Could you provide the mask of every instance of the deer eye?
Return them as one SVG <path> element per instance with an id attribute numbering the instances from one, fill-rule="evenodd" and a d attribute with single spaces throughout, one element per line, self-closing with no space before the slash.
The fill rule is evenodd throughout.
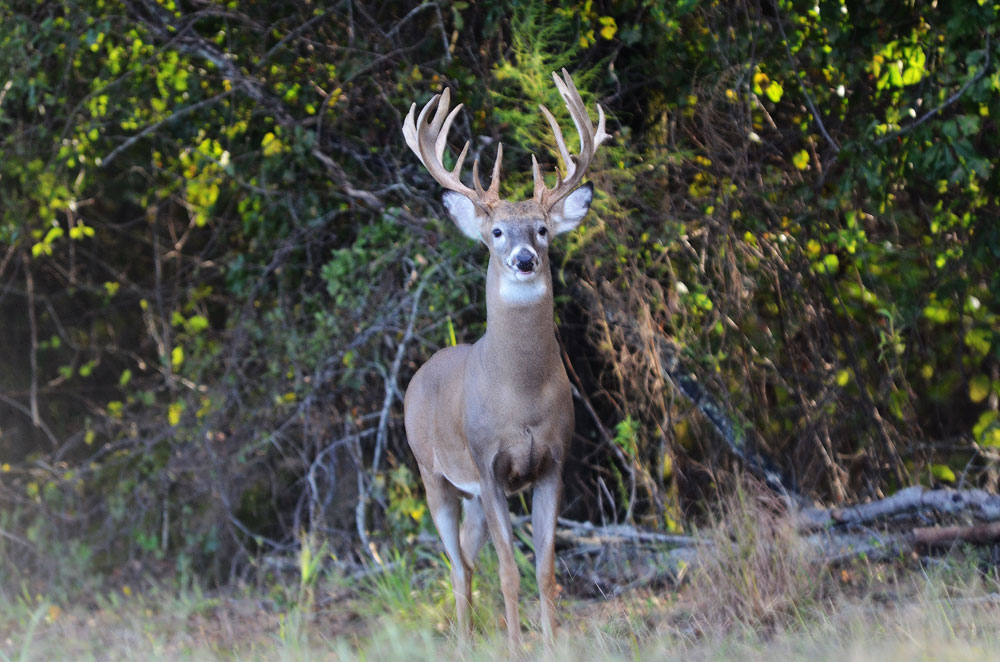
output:
<path id="1" fill-rule="evenodd" d="M 537 232 L 540 237 L 545 237 L 548 232 L 547 227 L 543 226 L 539 228 Z"/>
<path id="2" fill-rule="evenodd" d="M 495 238 L 499 238 L 501 237 L 503 233 L 502 232 L 499 228 L 495 228 L 492 230 L 492 234 Z"/>

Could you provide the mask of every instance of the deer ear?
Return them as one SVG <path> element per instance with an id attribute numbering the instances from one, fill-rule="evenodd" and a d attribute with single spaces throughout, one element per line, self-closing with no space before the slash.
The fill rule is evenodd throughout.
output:
<path id="1" fill-rule="evenodd" d="M 593 184 L 589 182 L 576 189 L 560 201 L 555 204 L 549 213 L 554 229 L 555 234 L 560 234 L 571 231 L 577 227 L 587 213 L 593 198 Z"/>
<path id="2" fill-rule="evenodd" d="M 482 241 L 481 226 L 484 219 L 478 207 L 465 195 L 451 191 L 446 191 L 443 195 L 443 202 L 452 219 L 464 235 L 473 240 Z"/>

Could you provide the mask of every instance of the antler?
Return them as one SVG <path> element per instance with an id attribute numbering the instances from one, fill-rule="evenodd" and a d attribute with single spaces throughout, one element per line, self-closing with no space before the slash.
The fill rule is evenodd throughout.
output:
<path id="1" fill-rule="evenodd" d="M 566 167 L 567 173 L 553 189 L 548 189 L 545 185 L 539 164 L 532 154 L 532 167 L 534 182 L 534 199 L 547 210 L 574 190 L 579 184 L 599 145 L 610 136 L 605 131 L 605 116 L 600 104 L 596 104 L 600 120 L 595 132 L 588 113 L 569 73 L 563 67 L 561 80 L 554 71 L 552 75 L 559 92 L 569 111 L 580 138 L 580 152 L 576 155 L 569 155 L 560 127 L 553 116 L 543 104 L 539 106 L 551 126 L 562 159 Z"/>
<path id="2" fill-rule="evenodd" d="M 459 104 L 449 114 L 450 98 L 450 89 L 446 88 L 441 94 L 434 96 L 424 107 L 414 121 L 416 103 L 412 104 L 403 124 L 403 132 L 406 143 L 418 157 L 435 180 L 445 188 L 463 194 L 477 204 L 489 208 L 499 202 L 499 185 L 502 156 L 502 144 L 498 145 L 497 154 L 489 188 L 484 191 L 481 185 L 478 170 L 478 158 L 474 161 L 472 174 L 475 190 L 464 185 L 460 179 L 460 172 L 469 148 L 468 140 L 458 158 L 454 169 L 450 171 L 444 167 L 442 158 L 451 124 L 464 104 Z M 428 124 L 427 117 L 436 106 L 436 111 Z"/>

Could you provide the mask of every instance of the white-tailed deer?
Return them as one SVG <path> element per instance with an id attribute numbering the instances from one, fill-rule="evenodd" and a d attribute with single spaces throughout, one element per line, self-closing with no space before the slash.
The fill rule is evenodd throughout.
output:
<path id="1" fill-rule="evenodd" d="M 437 182 L 447 189 L 442 202 L 463 234 L 486 245 L 490 253 L 487 275 L 487 330 L 475 344 L 450 347 L 438 351 L 419 369 L 409 383 L 404 402 L 406 435 L 418 463 L 432 517 L 450 560 L 458 630 L 463 637 L 470 629 L 471 572 L 488 532 L 497 550 L 509 645 L 516 648 L 520 637 L 518 598 L 520 579 L 515 560 L 507 496 L 532 485 L 532 522 L 537 580 L 540 592 L 542 630 L 547 642 L 552 640 L 555 622 L 554 534 L 561 488 L 561 472 L 574 426 L 571 390 L 555 336 L 551 273 L 547 254 L 551 238 L 577 227 L 589 209 L 594 187 L 579 184 L 598 146 L 606 138 L 604 113 L 598 104 L 599 121 L 596 131 L 569 74 L 564 69 L 562 78 L 552 75 L 580 136 L 580 154 L 570 155 L 556 120 L 544 106 L 539 107 L 549 123 L 567 172 L 552 190 L 546 187 L 538 162 L 533 159 L 534 194 L 532 199 L 513 203 L 499 198 L 502 145 L 498 149 L 489 189 L 482 190 L 477 159 L 472 168 L 473 189 L 461 183 L 460 172 L 470 144 L 466 143 L 453 170 L 445 169 L 442 159 L 449 129 L 462 104 L 449 113 L 450 91 L 432 98 L 416 118 L 414 103 L 402 126 L 406 142 Z"/>

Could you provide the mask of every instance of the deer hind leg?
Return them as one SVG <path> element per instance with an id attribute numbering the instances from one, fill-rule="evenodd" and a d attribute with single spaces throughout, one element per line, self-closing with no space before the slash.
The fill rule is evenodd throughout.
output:
<path id="1" fill-rule="evenodd" d="M 470 630 L 471 568 L 467 566 L 462 554 L 459 529 L 460 499 L 458 492 L 442 475 L 427 475 L 422 471 L 428 506 L 433 520 L 444 545 L 446 554 L 451 564 L 451 578 L 456 608 L 457 631 L 460 637 L 465 637 Z"/>
<path id="2" fill-rule="evenodd" d="M 554 541 L 560 491 L 560 475 L 558 469 L 554 468 L 541 477 L 534 487 L 532 501 L 532 522 L 536 567 L 536 574 L 540 595 L 540 618 L 545 642 L 549 644 L 553 643 L 556 624 L 555 613 L 555 604 L 557 589 L 555 577 L 555 562 Z"/>

